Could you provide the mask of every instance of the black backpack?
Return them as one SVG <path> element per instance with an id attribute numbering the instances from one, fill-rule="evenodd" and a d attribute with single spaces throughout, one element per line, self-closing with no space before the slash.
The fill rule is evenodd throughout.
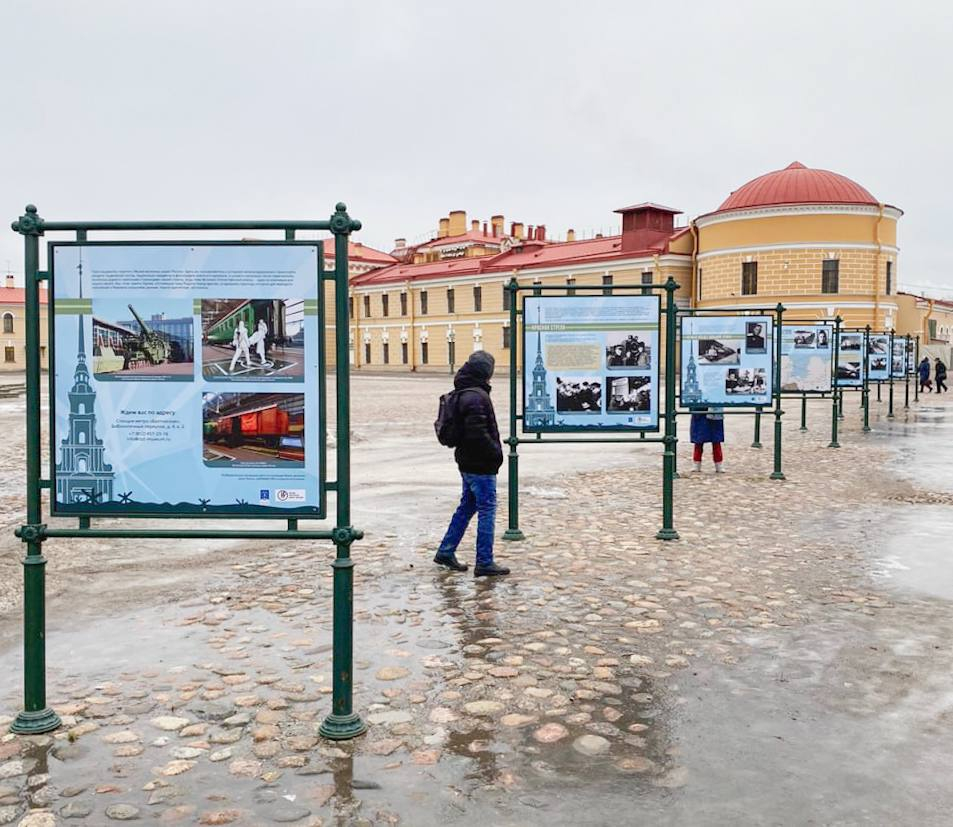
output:
<path id="1" fill-rule="evenodd" d="M 467 388 L 460 390 L 455 390 L 440 396 L 437 417 L 434 423 L 434 429 L 438 442 L 442 445 L 453 448 L 457 447 L 461 440 L 462 425 L 457 415 L 459 398 L 461 394 L 471 390 L 480 392 L 479 388 Z"/>

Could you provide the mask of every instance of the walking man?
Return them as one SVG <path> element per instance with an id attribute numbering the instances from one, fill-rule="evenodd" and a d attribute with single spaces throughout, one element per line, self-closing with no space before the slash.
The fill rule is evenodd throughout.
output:
<path id="1" fill-rule="evenodd" d="M 938 357 L 935 360 L 934 374 L 936 383 L 936 392 L 938 393 L 948 390 L 946 384 L 947 372 L 947 368 L 944 362 Z"/>
<path id="2" fill-rule="evenodd" d="M 457 430 L 455 457 L 462 479 L 462 497 L 433 561 L 455 571 L 466 571 L 468 566 L 457 559 L 456 551 L 474 514 L 478 515 L 474 576 L 496 576 L 509 574 L 509 569 L 496 564 L 493 560 L 497 475 L 503 460 L 503 453 L 493 405 L 490 396 L 490 383 L 495 365 L 494 356 L 484 351 L 475 351 L 458 371 L 454 379 L 454 425 Z"/>
<path id="3" fill-rule="evenodd" d="M 920 392 L 922 393 L 931 389 L 930 372 L 930 365 L 928 357 L 924 356 L 918 367 L 918 375 L 920 387 Z"/>

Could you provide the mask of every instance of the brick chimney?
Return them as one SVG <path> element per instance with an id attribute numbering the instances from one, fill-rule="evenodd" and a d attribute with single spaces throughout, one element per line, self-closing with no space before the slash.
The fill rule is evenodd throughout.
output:
<path id="1" fill-rule="evenodd" d="M 13 274 L 7 274 L 6 277 L 5 284 L 6 288 L 14 288 L 14 278 Z"/>
<path id="2" fill-rule="evenodd" d="M 622 236 L 621 251 L 645 250 L 668 239 L 674 233 L 674 219 L 681 211 L 648 202 L 614 210 L 614 212 L 622 215 Z"/>
<path id="3" fill-rule="evenodd" d="M 536 229 L 536 239 L 540 241 L 546 241 L 546 230 L 545 225 L 538 225 Z"/>
<path id="4" fill-rule="evenodd" d="M 456 210 L 449 213 L 449 235 L 452 236 L 462 235 L 466 233 L 466 212 L 461 210 Z"/>
<path id="5" fill-rule="evenodd" d="M 479 233 L 480 225 L 480 221 L 475 219 L 471 221 L 471 232 L 475 234 Z"/>
<path id="6" fill-rule="evenodd" d="M 450 219 L 445 217 L 439 220 L 438 238 L 443 238 L 449 236 L 449 225 Z"/>
<path id="7" fill-rule="evenodd" d="M 501 213 L 500 215 L 495 215 L 491 217 L 492 237 L 501 237 L 505 234 L 504 229 L 505 224 L 504 217 Z"/>
<path id="8" fill-rule="evenodd" d="M 575 233 L 574 229 L 570 229 L 567 231 L 566 242 L 573 242 L 576 240 Z"/>

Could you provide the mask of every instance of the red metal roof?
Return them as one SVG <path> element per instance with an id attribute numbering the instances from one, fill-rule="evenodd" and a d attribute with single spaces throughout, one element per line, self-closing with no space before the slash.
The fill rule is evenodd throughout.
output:
<path id="1" fill-rule="evenodd" d="M 0 305 L 15 304 L 21 305 L 25 304 L 25 292 L 24 288 L 10 287 L 0 287 Z M 47 302 L 47 292 L 45 288 L 40 287 L 40 300 L 41 304 Z"/>
<path id="2" fill-rule="evenodd" d="M 349 260 L 363 261 L 368 262 L 377 263 L 382 265 L 395 263 L 397 259 L 387 253 L 365 245 L 359 242 L 354 242 L 348 241 L 348 254 Z M 333 238 L 323 239 L 324 254 L 326 258 L 333 258 L 335 242 Z"/>
<path id="3" fill-rule="evenodd" d="M 503 237 L 499 236 L 494 237 L 490 234 L 484 235 L 482 231 L 471 231 L 465 233 L 453 236 L 448 236 L 432 239 L 426 242 L 416 245 L 415 249 L 421 250 L 451 245 L 462 244 L 471 242 L 500 247 Z"/>
<path id="4" fill-rule="evenodd" d="M 773 171 L 752 180 L 733 192 L 720 206 L 717 211 L 722 211 L 773 205 L 812 203 L 853 204 L 878 205 L 878 201 L 868 190 L 845 176 L 826 170 L 808 168 L 796 161 L 783 169 Z"/>

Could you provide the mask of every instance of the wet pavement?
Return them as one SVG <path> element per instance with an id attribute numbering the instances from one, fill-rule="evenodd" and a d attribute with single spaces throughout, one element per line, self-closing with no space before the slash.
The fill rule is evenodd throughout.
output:
<path id="1" fill-rule="evenodd" d="M 64 718 L 64 729 L 47 737 L 0 736 L 0 824 L 111 824 L 125 820 L 163 824 L 314 825 L 409 824 L 947 824 L 951 807 L 953 578 L 946 560 L 953 521 L 948 474 L 953 403 L 928 398 L 890 422 L 881 403 L 863 435 L 859 413 L 849 403 L 838 450 L 828 449 L 829 406 L 811 402 L 808 433 L 785 433 L 785 482 L 771 482 L 771 428 L 762 428 L 763 450 L 750 449 L 751 419 L 729 417 L 726 475 L 686 473 L 677 483 L 675 544 L 653 540 L 661 516 L 658 446 L 575 448 L 528 446 L 523 458 L 523 543 L 498 545 L 498 557 L 514 567 L 513 577 L 487 582 L 435 569 L 429 558 L 455 502 L 457 479 L 448 453 L 432 439 L 433 401 L 445 378 L 357 377 L 354 383 L 355 523 L 368 533 L 355 547 L 355 705 L 370 725 L 368 734 L 346 745 L 319 741 L 315 729 L 330 707 L 330 547 L 304 543 L 49 543 L 49 700 Z M 0 715 L 14 716 L 19 705 L 18 544 L 5 538 L 0 545 L 5 580 L 0 640 Z M 11 528 L 18 520 L 18 473 L 0 487 Z M 0 426 L 22 415 L 22 399 L 0 399 Z M 8 445 L 0 461 L 17 470 L 17 451 Z"/>

